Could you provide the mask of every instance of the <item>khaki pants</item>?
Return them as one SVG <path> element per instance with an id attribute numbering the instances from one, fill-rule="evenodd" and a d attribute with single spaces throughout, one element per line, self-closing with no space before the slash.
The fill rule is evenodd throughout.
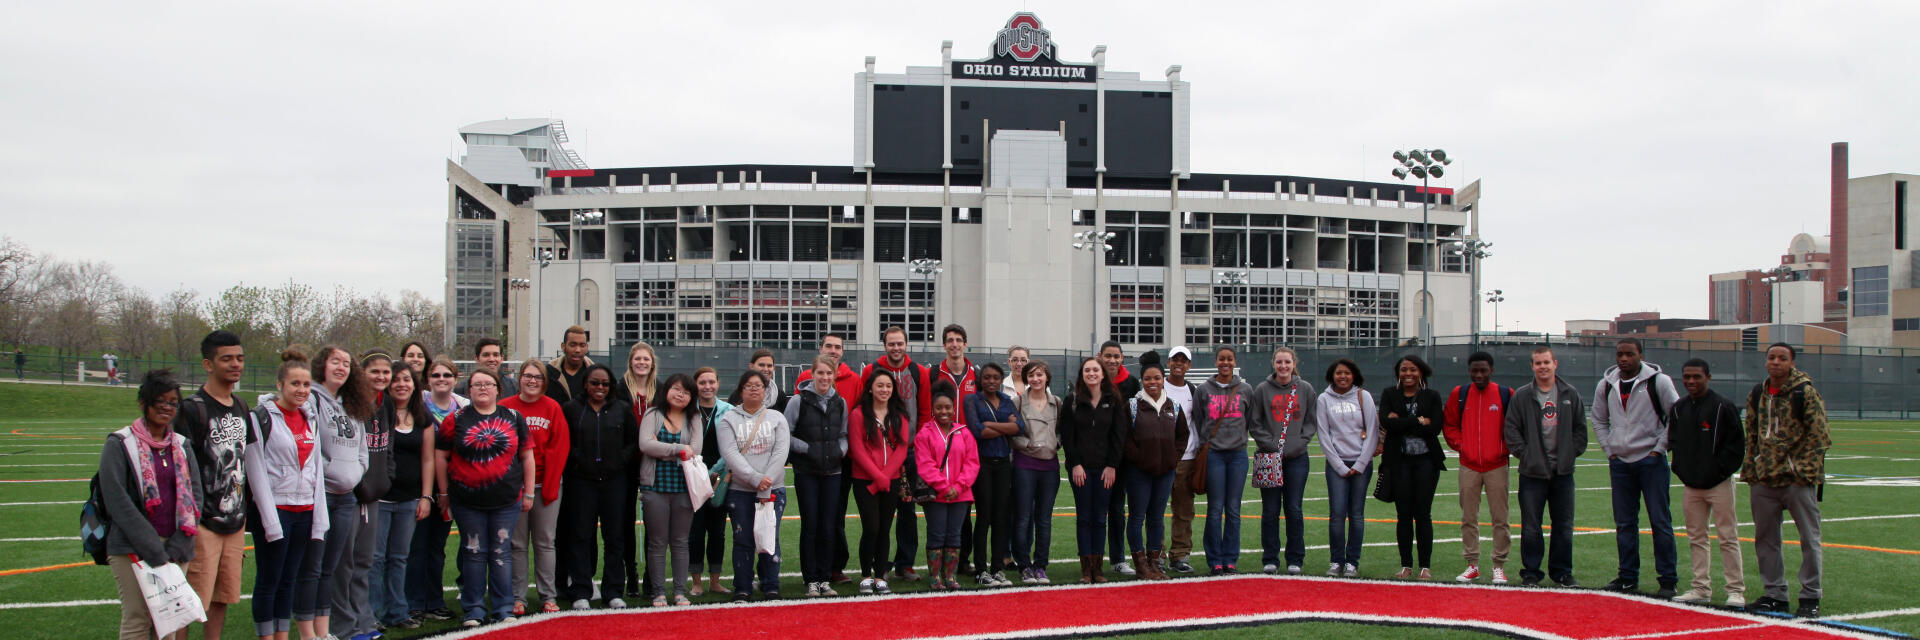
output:
<path id="1" fill-rule="evenodd" d="M 1508 558 L 1511 547 L 1509 512 L 1510 464 L 1485 472 L 1477 472 L 1461 464 L 1459 474 L 1459 500 L 1462 511 L 1461 529 L 1465 564 L 1477 566 L 1480 557 L 1479 508 L 1483 491 L 1488 500 L 1488 509 L 1493 530 L 1492 567 L 1503 567 Z"/>
<path id="2" fill-rule="evenodd" d="M 1735 486 L 1730 477 L 1714 488 L 1704 490 L 1687 487 L 1683 488 L 1683 510 L 1689 543 L 1692 573 L 1692 591 L 1704 595 L 1711 595 L 1711 554 L 1709 548 L 1709 525 L 1714 529 L 1718 539 L 1726 591 L 1731 601 L 1744 602 L 1744 569 L 1740 542 L 1737 531 L 1737 515 L 1735 509 Z"/>
<path id="3" fill-rule="evenodd" d="M 109 555 L 109 565 L 113 575 L 122 607 L 118 636 L 122 640 L 146 640 L 156 637 L 156 632 L 139 583 L 135 574 L 130 555 Z"/>
<path id="4" fill-rule="evenodd" d="M 1186 481 L 1195 462 L 1194 460 L 1181 460 L 1176 466 L 1171 496 L 1172 514 L 1172 522 L 1169 528 L 1171 540 L 1168 550 L 1168 559 L 1175 561 L 1183 561 L 1189 556 L 1192 546 L 1192 523 L 1194 519 L 1194 509 L 1195 497 Z"/>

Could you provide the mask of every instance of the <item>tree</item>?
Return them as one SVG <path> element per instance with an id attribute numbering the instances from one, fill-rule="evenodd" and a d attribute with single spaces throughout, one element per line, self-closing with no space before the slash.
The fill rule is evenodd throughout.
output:
<path id="1" fill-rule="evenodd" d="M 0 340 L 18 346 L 32 341 L 38 307 L 47 277 L 47 261 L 37 256 L 25 247 L 9 238 L 0 237 Z"/>
<path id="2" fill-rule="evenodd" d="M 224 291 L 205 306 L 210 327 L 231 331 L 239 335 L 247 352 L 261 354 L 277 354 L 286 344 L 273 335 L 273 329 L 266 319 L 266 294 L 263 288 L 237 284 Z"/>
<path id="3" fill-rule="evenodd" d="M 197 291 L 182 287 L 167 294 L 160 303 L 160 312 L 165 321 L 168 341 L 166 352 L 180 362 L 192 362 L 199 359 L 198 346 L 200 338 L 209 332 L 208 324 L 200 314 L 200 304 Z"/>
<path id="4" fill-rule="evenodd" d="M 130 287 L 119 290 L 113 300 L 110 309 L 115 336 L 115 342 L 125 355 L 136 358 L 150 357 L 161 337 L 159 308 L 147 294 L 139 289 Z"/>
<path id="5" fill-rule="evenodd" d="M 444 327 L 444 308 L 442 304 L 429 299 L 419 292 L 412 290 L 403 290 L 396 308 L 402 324 L 400 335 L 401 341 L 418 341 L 429 346 L 431 350 L 443 352 L 447 349 Z"/>
<path id="6" fill-rule="evenodd" d="M 286 283 L 263 291 L 266 320 L 280 331 L 280 340 L 284 345 L 299 342 L 312 342 L 319 337 L 322 321 L 320 301 L 316 290 L 312 287 L 289 279 Z"/>
<path id="7" fill-rule="evenodd" d="M 52 313 L 45 317 L 52 343 L 63 353 L 77 356 L 98 345 L 102 327 L 105 323 L 104 310 L 123 288 L 109 264 L 96 261 L 82 261 L 75 263 L 59 263 L 54 266 L 48 284 L 51 288 L 47 302 Z"/>

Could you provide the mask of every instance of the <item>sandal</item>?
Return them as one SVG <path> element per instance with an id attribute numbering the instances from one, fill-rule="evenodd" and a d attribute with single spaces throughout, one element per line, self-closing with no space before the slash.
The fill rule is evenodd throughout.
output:
<path id="1" fill-rule="evenodd" d="M 668 606 L 667 599 L 664 595 L 660 596 L 655 596 L 652 601 L 652 606 L 657 608 L 660 607 L 664 607 Z"/>
<path id="2" fill-rule="evenodd" d="M 673 606 L 690 606 L 691 603 L 687 596 L 681 595 L 676 595 L 673 602 Z"/>
<path id="3" fill-rule="evenodd" d="M 550 600 L 543 602 L 542 609 L 542 613 L 556 613 L 560 611 L 560 608 L 557 602 Z"/>
<path id="4" fill-rule="evenodd" d="M 1396 579 L 1409 579 L 1414 575 L 1413 570 L 1409 567 L 1403 567 L 1392 576 Z"/>

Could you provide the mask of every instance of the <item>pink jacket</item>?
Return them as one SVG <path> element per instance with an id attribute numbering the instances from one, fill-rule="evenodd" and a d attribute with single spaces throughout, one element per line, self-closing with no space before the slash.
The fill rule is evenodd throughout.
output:
<path id="1" fill-rule="evenodd" d="M 935 503 L 961 503 L 973 501 L 972 488 L 979 470 L 978 450 L 971 433 L 963 423 L 955 422 L 944 432 L 932 421 L 927 421 L 916 435 L 914 448 L 918 473 L 936 492 Z M 958 498 L 948 499 L 949 488 L 958 488 Z M 944 457 L 946 465 L 940 465 Z"/>

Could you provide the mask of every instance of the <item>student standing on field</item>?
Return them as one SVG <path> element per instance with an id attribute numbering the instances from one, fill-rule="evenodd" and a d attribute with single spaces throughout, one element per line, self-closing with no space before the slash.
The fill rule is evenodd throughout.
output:
<path id="1" fill-rule="evenodd" d="M 500 375 L 506 387 L 501 395 L 512 395 L 517 393 L 518 385 L 516 377 L 503 369 L 505 359 L 502 342 L 498 339 L 489 337 L 480 339 L 475 345 L 475 368 L 489 371 Z M 469 395 L 467 384 L 463 381 L 455 387 L 454 393 L 464 396 Z"/>
<path id="2" fill-rule="evenodd" d="M 1326 374 L 1327 388 L 1317 400 L 1323 451 L 1326 455 L 1325 475 L 1329 496 L 1329 535 L 1330 565 L 1327 575 L 1353 578 L 1359 575 L 1358 567 L 1364 542 L 1365 507 L 1373 470 L 1373 459 L 1382 437 L 1375 399 L 1364 388 L 1364 378 L 1354 361 L 1343 358 L 1332 364 Z"/>
<path id="3" fill-rule="evenodd" d="M 933 591 L 948 591 L 960 589 L 955 577 L 955 567 L 961 552 L 960 523 L 972 500 L 972 490 L 979 467 L 976 442 L 966 425 L 956 421 L 955 390 L 946 380 L 938 380 L 929 388 L 933 396 L 932 420 L 922 425 L 914 447 L 918 468 L 923 469 L 923 477 L 935 493 L 935 499 L 927 504 L 928 523 L 927 530 L 929 566 Z"/>
<path id="4" fill-rule="evenodd" d="M 1691 589 L 1674 599 L 1684 603 L 1709 603 L 1712 597 L 1710 527 L 1717 533 L 1728 607 L 1744 607 L 1744 568 L 1738 531 L 1733 475 L 1740 470 L 1745 452 L 1745 440 L 1739 417 L 1740 410 L 1710 388 L 1711 374 L 1707 361 L 1697 358 L 1686 361 L 1682 369 L 1682 383 L 1687 392 L 1669 411 L 1667 420 L 1673 472 L 1683 483 L 1683 510 L 1690 550 L 1692 576 Z"/>
<path id="5" fill-rule="evenodd" d="M 1272 356 L 1273 372 L 1254 392 L 1257 419 L 1249 427 L 1259 453 L 1281 452 L 1282 456 L 1282 487 L 1260 489 L 1262 498 L 1261 536 L 1264 573 L 1277 574 L 1281 560 L 1280 519 L 1284 512 L 1286 535 L 1283 558 L 1288 575 L 1302 575 L 1305 556 L 1303 501 L 1310 468 L 1307 444 L 1318 432 L 1318 397 L 1310 382 L 1298 376 L 1297 353 L 1285 346 L 1276 349 Z"/>
<path id="6" fill-rule="evenodd" d="M 581 396 L 562 408 L 568 428 L 569 453 L 562 476 L 561 520 L 565 521 L 566 543 L 561 552 L 568 578 L 560 584 L 562 598 L 572 600 L 571 609 L 589 609 L 596 561 L 596 536 L 605 543 L 600 594 L 608 608 L 621 609 L 627 607 L 622 590 L 626 582 L 624 537 L 619 530 L 626 509 L 621 503 L 627 493 L 628 468 L 638 450 L 638 423 L 626 401 L 612 394 L 612 373 L 605 365 L 589 365 L 582 379 Z"/>
<path id="7" fill-rule="evenodd" d="M 862 375 L 862 385 L 869 383 L 874 372 L 880 370 L 888 371 L 895 380 L 895 393 L 904 401 L 909 431 L 906 438 L 912 443 L 914 431 L 930 413 L 929 400 L 924 383 L 927 377 L 925 367 L 915 363 L 907 353 L 906 331 L 900 326 L 889 326 L 883 332 L 884 357 L 866 367 Z M 901 500 L 898 505 L 895 534 L 895 554 L 892 560 L 894 581 L 917 581 L 920 577 L 914 569 L 914 559 L 918 545 L 918 519 L 915 514 L 916 504 L 909 500 Z M 906 459 L 902 475 L 914 472 L 914 462 L 910 454 Z"/>
<path id="8" fill-rule="evenodd" d="M 405 590 L 414 532 L 420 521 L 432 514 L 433 451 L 433 434 L 437 427 L 426 410 L 420 388 L 424 386 L 422 371 L 398 362 L 388 387 L 388 396 L 393 403 L 391 449 L 395 470 L 392 484 L 387 494 L 381 498 L 373 524 L 376 540 L 371 576 L 373 613 L 386 628 L 418 629 L 422 621 L 411 614 L 410 601 Z"/>
<path id="9" fill-rule="evenodd" d="M 1161 569 L 1163 515 L 1175 481 L 1174 470 L 1188 440 L 1190 429 L 1187 414 L 1165 392 L 1165 376 L 1156 356 L 1150 352 L 1142 357 L 1140 377 L 1142 390 L 1126 401 L 1133 423 L 1124 444 L 1126 463 L 1122 478 L 1128 488 L 1130 518 L 1126 524 L 1132 559 L 1142 579 L 1164 580 L 1169 578 Z"/>
<path id="10" fill-rule="evenodd" d="M 1016 399 L 1027 428 L 1025 432 L 1012 438 L 1012 463 L 1014 467 L 1012 557 L 1021 570 L 1023 584 L 1050 584 L 1046 568 L 1050 557 L 1053 508 L 1060 483 L 1060 469 L 1057 453 L 1061 445 L 1060 433 L 1062 400 L 1050 392 L 1051 374 L 1046 362 L 1034 360 L 1023 367 L 1026 391 Z"/>
<path id="11" fill-rule="evenodd" d="M 130 425 L 108 435 L 101 453 L 97 480 L 106 516 L 112 523 L 107 532 L 106 551 L 121 603 L 119 639 L 150 639 L 156 632 L 134 564 L 141 562 L 153 567 L 192 561 L 202 514 L 198 504 L 202 490 L 192 445 L 172 429 L 180 403 L 179 386 L 167 369 L 145 373 L 136 397 L 143 414 Z"/>
<path id="12" fill-rule="evenodd" d="M 181 404 L 173 422 L 175 432 L 186 438 L 197 466 L 196 477 L 201 481 L 199 533 L 194 537 L 195 554 L 186 568 L 187 579 L 206 608 L 205 638 L 221 638 L 229 605 L 240 602 L 244 559 L 246 512 L 244 450 L 253 443 L 254 426 L 248 405 L 234 393 L 244 371 L 245 357 L 239 336 L 222 329 L 206 335 L 200 345 L 207 382 Z"/>
<path id="13" fill-rule="evenodd" d="M 564 406 L 585 395 L 584 378 L 589 367 L 595 363 L 586 355 L 589 346 L 587 330 L 583 327 L 574 324 L 563 332 L 562 355 L 548 362 L 546 375 L 548 395 Z"/>
<path id="14" fill-rule="evenodd" d="M 513 616 L 526 615 L 525 589 L 531 563 L 542 612 L 559 612 L 556 576 L 558 561 L 555 544 L 561 507 L 562 474 L 570 449 L 568 424 L 562 407 L 545 393 L 545 367 L 536 360 L 528 360 L 520 365 L 517 377 L 506 375 L 505 380 L 516 381 L 518 393 L 500 401 L 499 405 L 521 414 L 527 425 L 530 442 L 536 454 L 535 471 L 537 498 L 532 508 L 520 518 L 515 528 L 512 547 L 514 569 L 513 578 L 515 600 Z"/>
<path id="15" fill-rule="evenodd" d="M 512 585 L 511 534 L 517 520 L 536 502 L 535 455 L 523 416 L 496 404 L 502 381 L 500 375 L 480 368 L 467 377 L 474 403 L 443 422 L 436 435 L 436 485 L 439 499 L 449 500 L 460 531 L 460 603 L 464 612 L 463 627 L 476 627 L 484 621 L 512 621 L 515 598 Z"/>
<path id="16" fill-rule="evenodd" d="M 1108 494 L 1117 481 L 1119 461 L 1124 454 L 1124 444 L 1131 422 L 1123 402 L 1097 358 L 1086 358 L 1080 364 L 1069 399 L 1063 404 L 1058 429 L 1066 456 L 1075 504 L 1078 555 L 1081 565 L 1080 583 L 1104 583 L 1102 549 L 1109 503 Z"/>
<path id="17" fill-rule="evenodd" d="M 294 588 L 306 554 L 326 537 L 330 521 L 317 416 L 309 401 L 313 385 L 310 367 L 303 353 L 290 349 L 281 354 L 282 361 L 276 376 L 276 393 L 254 409 L 255 445 L 245 448 L 243 460 L 255 519 L 248 525 L 256 546 L 256 575 L 251 606 L 256 635 L 262 639 L 287 640 L 292 626 Z"/>
<path id="18" fill-rule="evenodd" d="M 690 606 L 687 587 L 688 565 L 687 541 L 694 511 L 682 462 L 700 457 L 704 443 L 694 402 L 697 393 L 693 379 L 683 374 L 674 374 L 663 383 L 659 400 L 643 419 L 639 429 L 639 446 L 642 457 L 639 475 L 644 488 L 643 494 L 647 545 L 648 588 L 653 594 L 652 607 L 667 607 L 669 587 L 665 583 L 665 568 L 671 561 L 674 581 L 671 587 L 674 606 Z"/>
<path id="19" fill-rule="evenodd" d="M 845 363 L 844 337 L 836 333 L 826 333 L 821 338 L 817 355 L 829 357 L 836 365 L 835 387 L 838 394 L 848 404 L 857 403 L 864 388 L 864 379 L 851 367 Z M 832 523 L 832 548 L 833 558 L 830 562 L 831 582 L 837 584 L 852 581 L 845 573 L 851 555 L 845 528 L 846 518 L 842 517 Z M 853 476 L 853 460 L 849 456 L 842 459 L 841 483 L 833 512 L 844 515 L 851 500 L 854 483 L 849 481 Z M 811 382 L 812 371 L 810 367 L 799 375 L 795 387 L 796 393 Z"/>
<path id="20" fill-rule="evenodd" d="M 1002 391 L 1003 370 L 999 364 L 990 362 L 979 367 L 979 390 L 963 399 L 965 423 L 976 439 L 979 468 L 972 492 L 979 510 L 979 520 L 975 538 L 975 552 L 980 565 L 976 581 L 983 586 L 1000 586 L 1013 584 L 1002 575 L 1010 549 L 1008 531 L 1012 523 L 1011 503 L 1013 475 L 1010 438 L 1025 433 L 1025 423 L 1013 398 Z"/>
<path id="21" fill-rule="evenodd" d="M 1417 578 L 1431 580 L 1431 560 L 1433 544 L 1432 505 L 1440 475 L 1445 469 L 1445 455 L 1438 442 L 1444 421 L 1443 399 L 1426 384 L 1432 373 L 1431 367 L 1416 355 L 1406 355 L 1396 363 L 1396 385 L 1383 391 L 1379 399 L 1385 446 L 1382 469 L 1392 469 L 1386 478 L 1396 511 L 1396 537 L 1402 569 L 1394 576 L 1400 579 L 1415 577 L 1414 566 L 1418 567 Z M 1417 545 L 1417 566 L 1413 556 Z"/>
<path id="22" fill-rule="evenodd" d="M 689 554 L 692 559 L 690 594 L 699 597 L 706 589 L 718 594 L 731 593 L 721 582 L 722 562 L 725 551 L 726 520 L 724 471 L 717 443 L 717 429 L 720 417 L 731 411 L 734 405 L 718 398 L 719 373 L 711 367 L 699 367 L 693 376 L 699 396 L 697 411 L 704 444 L 700 455 L 711 472 L 710 479 L 722 502 L 708 501 L 696 507 L 689 534 Z M 709 581 L 703 590 L 702 573 L 709 574 Z"/>
<path id="23" fill-rule="evenodd" d="M 849 435 L 856 500 L 863 532 L 858 547 L 862 578 L 859 588 L 862 594 L 891 594 L 887 576 L 889 561 L 888 540 L 904 486 L 902 471 L 911 452 L 909 433 L 907 403 L 896 391 L 895 376 L 882 368 L 865 379 L 865 391 L 849 416 Z"/>
<path id="24" fill-rule="evenodd" d="M 1194 407 L 1193 400 L 1198 386 L 1185 378 L 1192 362 L 1192 353 L 1185 345 L 1171 348 L 1167 361 L 1165 389 L 1167 394 L 1189 418 L 1189 436 L 1180 461 L 1175 467 L 1173 488 L 1170 499 L 1172 512 L 1166 566 L 1161 568 L 1162 572 L 1169 570 L 1190 574 L 1193 569 L 1187 560 L 1192 547 L 1192 524 L 1194 517 L 1195 495 L 1186 479 L 1190 477 L 1201 441 L 1201 435 L 1194 422 Z"/>
<path id="25" fill-rule="evenodd" d="M 313 407 L 325 465 L 327 510 L 330 520 L 326 540 L 317 542 L 304 559 L 294 593 L 294 616 L 303 636 L 323 638 L 330 634 L 333 599 L 332 580 L 361 521 L 355 490 L 371 462 L 363 434 L 376 413 L 375 394 L 366 375 L 349 352 L 336 346 L 322 347 L 315 361 L 315 379 L 309 402 Z"/>
<path id="26" fill-rule="evenodd" d="M 717 442 L 730 474 L 728 503 L 733 530 L 734 602 L 748 602 L 757 585 L 763 600 L 779 600 L 779 581 L 778 526 L 775 530 L 774 553 L 758 552 L 755 531 L 757 504 L 771 503 L 774 517 L 782 517 L 786 505 L 785 472 L 791 446 L 791 431 L 783 414 L 766 405 L 766 400 L 775 387 L 770 376 L 754 368 L 741 376 L 734 393 L 742 402 L 722 418 Z"/>
<path id="27" fill-rule="evenodd" d="M 1123 481 L 1115 484 L 1110 496 L 1107 534 L 1109 559 L 1116 574 L 1133 578 L 1137 573 L 1136 568 L 1126 558 L 1125 535 L 1129 502 L 1127 484 Z M 1136 396 L 1140 390 L 1140 381 L 1124 367 L 1125 356 L 1121 345 L 1116 341 L 1108 340 L 1099 348 L 1098 355 L 1108 379 L 1113 380 L 1120 397 L 1123 403 Z M 1120 461 L 1121 468 L 1120 477 L 1125 478 L 1125 468 L 1128 463 L 1124 456 Z"/>
<path id="28" fill-rule="evenodd" d="M 1196 397 L 1194 414 L 1202 440 L 1209 448 L 1206 461 L 1208 506 L 1203 545 L 1211 572 L 1216 575 L 1236 573 L 1240 546 L 1240 509 L 1249 463 L 1246 447 L 1250 436 L 1250 416 L 1258 418 L 1252 387 L 1236 374 L 1236 352 L 1228 347 L 1220 347 L 1215 356 L 1217 374 L 1200 385 Z"/>
<path id="29" fill-rule="evenodd" d="M 1557 377 L 1557 361 L 1550 346 L 1535 347 L 1530 358 L 1534 382 L 1515 392 L 1502 429 L 1507 449 L 1519 459 L 1519 502 L 1522 514 L 1522 586 L 1537 587 L 1548 577 L 1563 588 L 1579 588 L 1573 573 L 1574 472 L 1578 458 L 1587 450 L 1585 415 L 1582 399 L 1573 387 Z M 1543 513 L 1550 508 L 1552 542 L 1546 573 L 1539 566 L 1546 549 L 1542 539 Z"/>
<path id="30" fill-rule="evenodd" d="M 1459 499 L 1463 514 L 1461 526 L 1465 569 L 1454 579 L 1458 582 L 1471 582 L 1479 578 L 1480 540 L 1478 517 L 1481 497 L 1486 496 L 1493 534 L 1491 584 L 1501 585 L 1509 582 L 1504 568 L 1511 546 L 1509 518 L 1510 457 L 1502 434 L 1507 408 L 1511 405 L 1512 390 L 1493 382 L 1493 356 L 1481 350 L 1468 356 L 1468 384 L 1455 387 L 1449 395 L 1443 434 L 1449 447 L 1459 453 Z"/>
<path id="31" fill-rule="evenodd" d="M 945 357 L 938 365 L 928 368 L 920 386 L 924 391 L 921 420 L 923 425 L 931 416 L 931 393 L 933 382 L 944 380 L 955 388 L 955 422 L 964 422 L 960 399 L 976 393 L 976 368 L 967 356 L 968 338 L 965 328 L 957 324 L 950 324 L 943 328 L 941 335 Z M 958 564 L 955 570 L 963 576 L 972 572 L 973 534 L 972 517 L 970 509 L 962 514 L 960 533 L 961 538 Z M 987 559 L 981 558 L 983 565 Z"/>
<path id="32" fill-rule="evenodd" d="M 1748 603 L 1749 612 L 1785 612 L 1787 587 L 1781 537 L 1782 513 L 1790 513 L 1798 530 L 1801 555 L 1797 617 L 1818 617 L 1822 590 L 1821 501 L 1824 478 L 1825 453 L 1831 446 L 1824 402 L 1807 374 L 1795 367 L 1796 353 L 1792 346 L 1778 342 L 1767 348 L 1766 380 L 1757 384 L 1747 398 L 1745 415 L 1746 459 L 1741 478 L 1750 485 L 1751 512 L 1755 522 L 1755 547 L 1765 591 L 1761 599 Z"/>
<path id="33" fill-rule="evenodd" d="M 1670 512 L 1670 469 L 1665 454 L 1667 447 L 1666 410 L 1679 399 L 1672 381 L 1656 364 L 1643 362 L 1642 344 L 1635 338 L 1623 338 L 1616 344 L 1616 366 L 1607 370 L 1596 389 L 1592 418 L 1597 442 L 1608 457 L 1619 566 L 1617 576 L 1603 588 L 1612 592 L 1637 593 L 1640 570 L 1640 543 L 1639 512 L 1642 501 L 1645 505 L 1651 530 L 1659 590 L 1654 597 L 1672 599 L 1677 584 L 1676 555 Z"/>
<path id="34" fill-rule="evenodd" d="M 835 384 L 837 360 L 820 354 L 814 359 L 810 386 L 797 393 L 785 408 L 785 419 L 792 429 L 790 454 L 794 467 L 794 484 L 799 501 L 801 521 L 800 556 L 803 577 L 810 597 L 839 595 L 832 590 L 833 533 L 835 521 L 845 521 L 845 510 L 836 513 L 840 484 L 844 479 L 842 461 L 848 454 L 848 401 L 840 395 Z"/>
<path id="35" fill-rule="evenodd" d="M 451 533 L 452 516 L 445 501 L 432 500 L 432 511 L 416 524 L 405 570 L 406 591 L 410 605 L 410 617 L 419 620 L 450 620 L 454 614 L 446 605 L 443 587 L 446 543 Z M 429 430 L 436 430 L 447 417 L 470 404 L 468 398 L 451 392 L 457 383 L 459 372 L 454 362 L 443 358 L 430 361 L 423 370 L 427 385 L 421 399 L 430 419 Z M 433 465 L 434 450 L 428 447 L 422 455 Z M 429 474 L 426 479 L 430 485 L 434 478 Z"/>
<path id="36" fill-rule="evenodd" d="M 394 461 L 390 455 L 394 407 L 387 391 L 393 377 L 395 363 L 389 355 L 376 350 L 362 356 L 360 364 L 375 398 L 375 412 L 363 425 L 362 434 L 369 464 L 352 492 L 356 501 L 356 523 L 331 584 L 321 586 L 332 589 L 333 615 L 329 623 L 336 634 L 350 639 L 368 637 L 377 630 L 377 621 L 370 606 L 370 578 L 376 546 L 374 521 L 379 499 L 388 492 L 394 477 Z"/>

